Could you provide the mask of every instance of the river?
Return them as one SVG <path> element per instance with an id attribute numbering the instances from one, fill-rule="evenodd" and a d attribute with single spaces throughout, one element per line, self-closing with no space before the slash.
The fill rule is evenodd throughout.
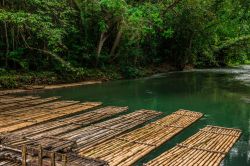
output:
<path id="1" fill-rule="evenodd" d="M 102 101 L 104 105 L 129 106 L 131 112 L 138 109 L 152 109 L 164 112 L 165 114 L 169 114 L 181 108 L 187 109 L 204 113 L 206 116 L 166 143 L 162 146 L 140 160 L 136 165 L 141 165 L 149 160 L 154 158 L 163 152 L 192 135 L 206 125 L 214 125 L 238 128 L 242 130 L 243 134 L 240 139 L 231 150 L 224 160 L 221 165 L 226 166 L 245 166 L 250 165 L 250 66 L 241 66 L 236 68 L 222 69 L 210 69 L 194 70 L 183 72 L 173 72 L 164 74 L 160 74 L 146 78 L 131 80 L 113 81 L 100 84 L 78 87 L 40 92 L 39 95 L 44 96 L 61 96 L 66 99 L 85 101 Z"/>

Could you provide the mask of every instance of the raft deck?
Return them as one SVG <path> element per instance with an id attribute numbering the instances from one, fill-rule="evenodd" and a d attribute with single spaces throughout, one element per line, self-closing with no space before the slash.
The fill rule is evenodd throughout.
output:
<path id="1" fill-rule="evenodd" d="M 143 127 L 133 131 L 121 135 L 114 138 L 92 147 L 79 149 L 79 156 L 85 156 L 93 158 L 96 158 L 107 161 L 110 166 L 126 166 L 131 165 L 144 156 L 164 143 L 186 128 L 199 119 L 204 115 L 200 113 L 184 110 L 179 110 L 161 119 L 151 123 Z"/>
<path id="2" fill-rule="evenodd" d="M 96 122 L 112 116 L 116 114 L 124 112 L 128 110 L 128 107 L 123 107 L 107 106 L 102 108 L 101 108 L 87 112 L 85 112 L 75 115 L 68 117 L 56 119 L 52 121 L 39 124 L 15 131 L 14 131 L 9 134 L 5 134 L 4 137 L 9 138 L 15 139 L 17 142 L 17 138 L 28 137 L 38 137 L 43 134 L 48 135 L 49 133 L 56 134 L 54 130 L 61 130 L 65 132 L 80 128 Z"/>
<path id="3" fill-rule="evenodd" d="M 137 126 L 142 124 L 160 115 L 160 113 L 155 111 L 149 110 L 141 110 L 112 119 L 85 127 L 82 127 L 81 121 L 86 120 L 88 121 L 92 119 L 85 119 L 93 112 L 100 112 L 105 111 L 105 109 L 100 109 L 95 111 L 91 111 L 88 113 L 67 118 L 58 120 L 57 123 L 51 122 L 31 127 L 8 134 L 2 137 L 2 144 L 18 147 L 20 148 L 22 145 L 35 146 L 42 145 L 44 149 L 49 149 L 55 151 L 67 152 L 70 151 L 77 151 L 77 149 L 85 148 L 90 147 L 109 139 Z M 127 109 L 127 107 L 106 107 L 106 111 L 114 111 L 115 108 L 118 111 L 123 111 Z"/>
<path id="4" fill-rule="evenodd" d="M 146 164 L 146 166 L 191 166 L 195 165 L 210 166 L 219 166 L 221 162 L 226 155 L 235 143 L 239 138 L 242 132 L 238 129 L 226 128 L 215 126 L 207 126 L 194 135 L 189 138 L 180 144 L 178 144 L 173 148 L 167 151 L 158 157 Z"/>
<path id="5" fill-rule="evenodd" d="M 55 101 L 59 98 L 57 97 L 46 98 L 44 99 L 33 97 L 26 97 L 22 100 L 18 97 L 13 99 L 7 96 L 7 100 L 5 100 L 5 96 L 1 102 L 0 109 L 0 133 L 4 133 L 14 131 L 26 127 L 40 123 L 55 119 L 75 113 L 79 113 L 88 109 L 101 105 L 101 102 L 90 102 L 80 103 L 76 101 Z M 10 101 L 8 101 L 8 98 L 10 98 Z"/>
<path id="6" fill-rule="evenodd" d="M 65 165 L 76 166 L 80 165 L 99 166 L 105 165 L 118 166 L 125 166 L 134 164 L 135 162 L 157 148 L 202 117 L 202 113 L 185 110 L 179 110 L 161 119 L 152 122 L 143 127 L 139 128 L 138 127 L 162 114 L 152 110 L 140 110 L 101 122 L 97 122 L 115 115 L 127 111 L 129 107 L 121 107 L 109 106 L 89 111 L 85 111 L 91 108 L 101 105 L 101 102 L 89 102 L 81 103 L 78 101 L 58 101 L 59 97 L 41 98 L 37 96 L 22 96 L 18 97 L 7 95 L 0 95 L 0 165 L 8 165 L 13 166 L 18 165 L 25 160 L 27 164 L 43 162 L 46 165 Z M 211 126 L 207 126 L 195 135 L 148 163 L 146 165 L 191 165 L 195 164 L 208 165 L 218 165 L 239 137 L 241 133 L 241 130 Z M 39 147 L 40 151 L 45 152 L 37 156 L 38 152 L 34 155 L 34 150 L 26 149 L 27 153 L 23 152 L 24 147 Z M 62 155 L 68 157 L 67 163 L 62 159 Z M 61 157 L 54 157 L 57 153 L 61 154 Z"/>

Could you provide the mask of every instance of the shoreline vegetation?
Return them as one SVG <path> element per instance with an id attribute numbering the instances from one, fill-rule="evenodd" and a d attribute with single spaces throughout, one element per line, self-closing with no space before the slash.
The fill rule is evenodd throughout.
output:
<path id="1" fill-rule="evenodd" d="M 132 68 L 125 73 L 117 68 L 110 68 L 99 70 L 101 69 L 90 69 L 86 72 L 81 75 L 77 75 L 69 74 L 61 75 L 54 72 L 34 72 L 26 73 L 8 72 L 0 69 L 0 92 L 8 92 L 12 93 L 24 92 L 32 90 L 46 90 L 64 88 L 93 84 L 97 84 L 109 81 L 116 80 L 132 79 L 146 77 L 151 76 L 155 74 L 161 73 L 165 73 L 173 71 L 181 71 L 174 67 L 166 64 L 159 66 L 151 66 L 147 68 Z M 196 68 L 191 65 L 187 65 L 183 70 L 191 70 Z M 242 64 L 236 65 L 230 65 L 231 68 L 242 66 Z M 249 65 L 250 63 L 245 63 L 244 65 Z"/>
<path id="2" fill-rule="evenodd" d="M 102 83 L 108 81 L 117 80 L 132 79 L 146 77 L 151 76 L 155 74 L 161 73 L 165 73 L 173 71 L 181 71 L 187 70 L 198 69 L 191 65 L 187 65 L 181 70 L 179 70 L 176 66 L 165 64 L 157 66 L 150 66 L 147 68 L 129 68 L 125 71 L 123 71 L 119 68 L 112 67 L 103 69 L 85 69 L 85 72 L 79 73 L 71 73 L 59 74 L 55 72 L 47 71 L 49 72 L 27 72 L 7 71 L 0 68 L 0 91 L 15 92 L 23 92 L 31 90 L 46 90 L 71 87 L 86 85 Z M 244 65 L 250 65 L 250 61 L 245 62 L 247 63 L 241 64 L 233 64 L 226 66 L 231 68 L 238 67 Z M 224 68 L 222 67 L 216 67 L 219 68 Z"/>
<path id="3" fill-rule="evenodd" d="M 54 72 L 24 72 L 10 71 L 0 70 L 0 91 L 7 90 L 19 90 L 23 91 L 35 89 L 34 90 L 42 89 L 44 90 L 51 89 L 64 88 L 69 87 L 85 85 L 90 84 L 100 83 L 113 80 L 117 80 L 139 78 L 154 75 L 154 74 L 167 72 L 172 71 L 176 71 L 177 69 L 171 66 L 167 65 L 163 65 L 161 66 L 145 68 L 129 68 L 126 72 L 122 71 L 118 68 L 113 68 L 115 67 L 103 69 L 86 69 L 85 72 L 77 74 L 67 73 L 62 75 Z M 193 67 L 189 66 L 186 68 L 189 69 Z"/>

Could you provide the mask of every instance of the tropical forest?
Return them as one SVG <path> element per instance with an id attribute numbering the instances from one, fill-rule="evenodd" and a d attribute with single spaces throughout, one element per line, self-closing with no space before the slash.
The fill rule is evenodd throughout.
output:
<path id="1" fill-rule="evenodd" d="M 221 67 L 238 64 L 249 63 L 250 16 L 249 9 L 250 3 L 246 0 L 149 0 L 142 1 L 126 0 L 21 0 L 0 0 L 0 83 L 2 88 L 13 88 L 27 84 L 46 84 L 79 81 L 89 79 L 100 79 L 104 80 L 139 77 L 166 70 L 181 70 L 188 68 Z"/>

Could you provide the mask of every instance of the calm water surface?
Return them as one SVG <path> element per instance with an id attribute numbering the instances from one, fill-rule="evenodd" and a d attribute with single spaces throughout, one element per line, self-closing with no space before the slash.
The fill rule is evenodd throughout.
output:
<path id="1" fill-rule="evenodd" d="M 66 99 L 85 101 L 101 101 L 106 105 L 129 106 L 131 112 L 137 109 L 145 108 L 146 109 L 152 109 L 164 112 L 165 114 L 169 114 L 181 108 L 202 112 L 206 115 L 200 120 L 190 127 L 186 129 L 181 133 L 139 161 L 136 165 L 140 165 L 148 161 L 192 135 L 207 124 L 239 128 L 244 132 L 242 136 L 232 149 L 221 165 L 228 166 L 245 166 L 250 165 L 250 78 L 250 66 L 242 66 L 242 67 L 231 69 L 215 69 L 197 70 L 186 72 L 176 72 L 154 76 L 152 77 L 134 80 L 116 81 L 95 85 L 86 86 L 42 92 L 38 95 L 47 96 L 61 96 Z"/>

